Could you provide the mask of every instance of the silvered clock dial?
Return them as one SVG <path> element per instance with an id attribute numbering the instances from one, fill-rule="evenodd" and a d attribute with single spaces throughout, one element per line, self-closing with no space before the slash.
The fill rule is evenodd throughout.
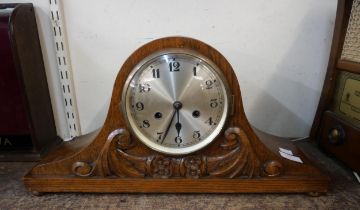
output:
<path id="1" fill-rule="evenodd" d="M 159 152 L 176 155 L 187 154 L 199 150 L 212 142 L 221 131 L 225 123 L 228 114 L 229 100 L 229 94 L 226 82 L 221 72 L 215 64 L 205 57 L 194 51 L 182 49 L 171 49 L 154 53 L 142 60 L 133 70 L 126 82 L 122 97 L 122 108 L 129 125 L 135 135 L 147 146 Z"/>

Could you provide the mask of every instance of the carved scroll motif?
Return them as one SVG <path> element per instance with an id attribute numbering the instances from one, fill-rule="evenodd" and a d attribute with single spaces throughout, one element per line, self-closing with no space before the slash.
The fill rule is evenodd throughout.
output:
<path id="1" fill-rule="evenodd" d="M 118 143 L 116 151 L 117 151 L 116 155 L 112 155 L 112 163 L 122 163 L 123 167 L 115 167 L 114 173 L 119 176 L 130 177 L 148 177 L 159 178 L 182 177 L 190 178 L 221 177 L 231 178 L 245 176 L 250 178 L 259 174 L 259 162 L 255 154 L 251 144 L 245 132 L 239 128 L 230 128 L 226 130 L 225 135 L 224 142 L 220 145 L 222 153 L 217 156 L 193 155 L 182 157 L 169 157 L 156 154 L 144 157 L 130 154 L 126 152 L 127 148 Z M 132 141 L 126 135 L 117 139 L 121 142 L 127 142 Z"/>
<path id="2" fill-rule="evenodd" d="M 259 166 L 260 164 L 249 139 L 244 131 L 237 127 L 229 128 L 225 131 L 225 142 L 220 146 L 225 150 L 229 150 L 229 152 L 224 155 L 215 156 L 211 157 L 207 157 L 207 169 L 209 176 L 224 177 L 229 178 L 233 178 L 241 176 L 245 176 L 249 178 L 259 175 Z"/>
<path id="3" fill-rule="evenodd" d="M 96 175 L 103 176 L 114 175 L 118 177 L 139 178 L 143 177 L 162 178 L 189 178 L 193 179 L 202 178 L 212 178 L 216 177 L 229 178 L 241 177 L 250 178 L 259 175 L 259 161 L 245 132 L 238 127 L 226 129 L 224 141 L 219 146 L 219 154 L 210 156 L 204 155 L 190 155 L 182 157 L 167 156 L 156 153 L 149 155 L 142 155 L 136 149 L 135 145 L 127 131 L 123 129 L 117 129 L 110 134 L 96 161 L 92 163 L 78 162 L 74 163 L 73 168 L 74 173 L 80 176 L 85 176 Z M 78 173 L 84 171 L 84 173 Z"/>
<path id="4" fill-rule="evenodd" d="M 128 132 L 124 129 L 117 129 L 112 132 L 108 137 L 105 143 L 95 161 L 90 162 L 86 161 L 78 161 L 72 164 L 72 171 L 75 175 L 84 177 L 88 176 L 97 175 L 104 177 L 111 174 L 109 167 L 109 159 L 108 161 L 109 150 L 110 146 L 114 139 L 116 139 L 125 136 L 129 136 Z M 121 141 L 121 146 L 125 148 L 131 145 L 129 142 Z"/>

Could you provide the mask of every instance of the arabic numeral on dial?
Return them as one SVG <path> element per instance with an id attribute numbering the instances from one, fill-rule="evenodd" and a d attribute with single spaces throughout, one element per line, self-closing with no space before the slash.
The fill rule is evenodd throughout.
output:
<path id="1" fill-rule="evenodd" d="M 198 139 L 199 140 L 201 135 L 200 132 L 201 131 L 195 131 L 194 130 L 192 138 L 193 137 L 194 139 Z"/>
<path id="2" fill-rule="evenodd" d="M 177 71 L 181 70 L 179 69 L 180 67 L 180 63 L 176 61 L 171 62 L 169 64 L 169 68 L 170 72 Z"/>
<path id="3" fill-rule="evenodd" d="M 141 102 L 137 102 L 135 105 L 137 111 L 142 111 L 144 108 L 144 104 Z"/>
<path id="4" fill-rule="evenodd" d="M 156 141 L 158 142 L 162 140 L 163 136 L 163 133 L 165 132 L 157 132 L 158 137 Z"/>
<path id="5" fill-rule="evenodd" d="M 197 76 L 197 68 L 195 67 L 193 67 L 193 75 L 196 76 Z"/>
<path id="6" fill-rule="evenodd" d="M 152 89 L 151 88 L 150 84 L 144 83 L 146 84 L 139 84 L 139 91 L 140 93 L 144 92 L 148 92 Z"/>
<path id="7" fill-rule="evenodd" d="M 150 124 L 148 120 L 143 120 L 142 125 L 143 128 L 147 128 L 150 127 Z"/>
<path id="8" fill-rule="evenodd" d="M 160 78 L 160 73 L 159 69 L 152 69 L 153 78 Z"/>
<path id="9" fill-rule="evenodd" d="M 180 136 L 176 136 L 178 137 L 175 137 L 175 141 L 177 144 L 181 144 L 182 142 L 182 138 Z"/>
<path id="10" fill-rule="evenodd" d="M 216 108 L 218 105 L 218 103 L 217 99 L 211 99 L 210 102 L 210 107 L 212 108 Z"/>
<path id="11" fill-rule="evenodd" d="M 206 89 L 212 89 L 214 84 L 216 83 L 216 80 L 207 80 L 206 82 L 205 80 Z"/>
<path id="12" fill-rule="evenodd" d="M 211 127 L 211 125 L 215 125 L 217 124 L 213 121 L 212 117 L 209 117 L 209 119 L 205 121 L 205 123 L 210 125 Z"/>

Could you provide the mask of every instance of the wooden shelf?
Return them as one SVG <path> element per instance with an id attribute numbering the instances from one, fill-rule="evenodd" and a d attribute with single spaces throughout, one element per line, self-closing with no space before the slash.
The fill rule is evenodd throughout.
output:
<path id="1" fill-rule="evenodd" d="M 339 60 L 337 64 L 337 68 L 343 70 L 348 71 L 354 73 L 360 73 L 360 63 L 357 63 L 349 61 L 343 60 Z"/>

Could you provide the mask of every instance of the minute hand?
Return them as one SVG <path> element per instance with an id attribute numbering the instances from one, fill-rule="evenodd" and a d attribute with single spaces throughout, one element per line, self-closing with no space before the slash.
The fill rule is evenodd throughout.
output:
<path id="1" fill-rule="evenodd" d="M 167 127 L 161 142 L 162 145 L 168 133 L 170 128 L 175 115 L 175 112 L 174 112 L 171 118 L 169 125 Z"/>

